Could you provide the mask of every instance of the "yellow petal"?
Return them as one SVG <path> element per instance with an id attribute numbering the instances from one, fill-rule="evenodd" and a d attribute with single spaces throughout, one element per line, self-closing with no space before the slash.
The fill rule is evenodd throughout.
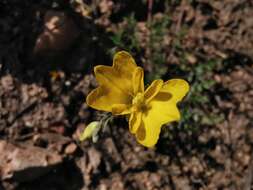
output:
<path id="1" fill-rule="evenodd" d="M 132 81 L 133 85 L 134 95 L 135 95 L 139 92 L 144 92 L 144 73 L 142 68 L 141 67 L 137 67 L 134 72 L 133 79 L 133 83 Z"/>
<path id="2" fill-rule="evenodd" d="M 170 96 L 167 94 L 159 93 L 155 98 L 150 101 L 149 106 L 150 108 L 146 113 L 142 114 L 142 124 L 138 131 L 136 136 L 139 143 L 147 147 L 151 147 L 155 145 L 157 143 L 162 125 L 167 123 L 170 122 L 175 121 L 180 119 L 180 114 L 176 106 L 176 104 L 170 101 Z"/>
<path id="3" fill-rule="evenodd" d="M 176 103 L 182 100 L 182 99 L 186 94 L 189 90 L 189 85 L 187 81 L 180 79 L 173 79 L 166 81 L 163 86 L 161 90 L 161 92 L 166 92 L 171 94 L 172 96 L 172 101 L 176 102 Z"/>
<path id="4" fill-rule="evenodd" d="M 134 72 L 137 67 L 134 60 L 131 55 L 124 51 L 120 51 L 114 56 L 113 67 L 100 65 L 95 67 L 95 75 L 97 80 L 100 86 L 94 90 L 87 96 L 86 101 L 88 105 L 95 109 L 105 111 L 112 112 L 112 106 L 115 104 L 121 104 L 130 105 L 133 95 L 134 91 L 132 82 L 133 80 Z"/>
<path id="5" fill-rule="evenodd" d="M 140 112 L 134 112 L 130 115 L 129 124 L 129 128 L 130 132 L 134 134 L 134 132 L 135 134 L 141 124 L 142 118 L 142 113 Z"/>
<path id="6" fill-rule="evenodd" d="M 114 104 L 112 107 L 112 114 L 115 115 L 121 115 L 130 114 L 131 112 L 131 107 L 130 105 L 122 104 Z"/>
<path id="7" fill-rule="evenodd" d="M 134 59 L 133 58 L 128 52 L 124 51 L 120 51 L 116 53 L 113 59 L 113 67 L 121 73 L 129 74 L 134 72 L 134 71 L 137 66 Z"/>
<path id="8" fill-rule="evenodd" d="M 126 105 L 131 103 L 131 96 L 125 94 L 112 87 L 110 88 L 109 84 L 108 86 L 101 86 L 91 91 L 89 95 L 88 95 L 86 99 L 86 103 L 91 107 L 98 110 L 112 112 L 112 106 L 116 104 L 126 104 Z"/>
<path id="9" fill-rule="evenodd" d="M 189 89 L 189 85 L 186 81 L 179 79 L 173 79 L 166 82 L 157 94 L 148 104 L 149 109 L 144 113 L 142 115 L 142 123 L 137 132 L 136 135 L 138 142 L 147 147 L 152 147 L 157 143 L 162 125 L 174 121 L 178 121 L 180 118 L 180 114 L 176 104 L 179 101 L 185 96 Z"/>
<path id="10" fill-rule="evenodd" d="M 155 97 L 163 85 L 163 81 L 159 79 L 160 80 L 154 80 L 150 86 L 145 90 L 144 99 L 145 97 L 146 102 L 148 102 L 154 97 Z"/>

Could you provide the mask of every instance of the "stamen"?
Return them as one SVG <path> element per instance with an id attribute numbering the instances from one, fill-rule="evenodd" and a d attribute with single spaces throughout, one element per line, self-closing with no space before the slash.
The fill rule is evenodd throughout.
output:
<path id="1" fill-rule="evenodd" d="M 144 96 L 144 93 L 139 93 L 141 92 L 137 93 L 135 97 L 133 98 L 132 102 L 133 110 L 136 111 L 144 111 L 145 107 L 146 108 Z"/>

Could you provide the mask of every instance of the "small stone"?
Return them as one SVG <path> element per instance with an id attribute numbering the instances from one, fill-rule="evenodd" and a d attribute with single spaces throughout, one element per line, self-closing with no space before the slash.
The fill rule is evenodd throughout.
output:
<path id="1" fill-rule="evenodd" d="M 14 89 L 14 81 L 12 77 L 10 76 L 12 75 L 7 75 L 3 77 L 2 76 L 1 84 L 6 91 L 10 91 Z"/>
<path id="2" fill-rule="evenodd" d="M 65 154 L 71 155 L 72 154 L 76 151 L 77 147 L 78 146 L 74 143 L 69 143 L 71 144 L 67 145 L 64 152 L 65 152 Z"/>

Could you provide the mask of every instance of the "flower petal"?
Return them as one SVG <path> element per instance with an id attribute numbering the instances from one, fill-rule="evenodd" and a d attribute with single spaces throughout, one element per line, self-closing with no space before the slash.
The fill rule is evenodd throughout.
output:
<path id="1" fill-rule="evenodd" d="M 134 60 L 131 55 L 124 51 L 122 51 L 117 53 L 114 57 L 113 62 L 113 67 L 107 66 L 102 65 L 96 66 L 94 70 L 96 78 L 99 84 L 99 87 L 95 89 L 87 96 L 86 101 L 89 106 L 98 110 L 106 111 L 111 112 L 113 104 L 121 104 L 130 105 L 134 91 L 132 82 L 133 80 L 134 72 L 137 67 Z"/>
<path id="2" fill-rule="evenodd" d="M 150 101 L 148 105 L 149 109 L 144 113 L 142 115 L 142 123 L 137 132 L 136 135 L 138 142 L 147 147 L 152 147 L 157 143 L 161 129 L 162 125 L 174 121 L 180 120 L 180 113 L 176 105 L 176 103 L 182 99 L 185 96 L 189 89 L 189 85 L 186 81 L 179 79 L 173 79 L 166 82 L 154 98 Z"/>
<path id="3" fill-rule="evenodd" d="M 131 112 L 131 107 L 130 105 L 122 104 L 114 104 L 112 107 L 112 114 L 115 115 L 121 115 L 130 114 Z"/>
<path id="4" fill-rule="evenodd" d="M 176 103 L 182 100 L 182 99 L 186 94 L 189 90 L 189 85 L 187 81 L 180 79 L 173 79 L 166 81 L 163 86 L 161 90 L 161 92 L 166 92 L 171 94 L 172 96 L 172 101 L 176 102 Z"/>
<path id="5" fill-rule="evenodd" d="M 139 92 L 144 92 L 144 73 L 142 68 L 141 67 L 137 67 L 134 72 L 133 79 L 133 83 L 132 81 L 133 85 L 134 95 L 135 95 Z"/>
<path id="6" fill-rule="evenodd" d="M 142 113 L 140 112 L 134 112 L 130 115 L 129 122 L 129 129 L 131 133 L 135 134 L 141 124 L 142 118 Z"/>
<path id="7" fill-rule="evenodd" d="M 131 75 L 134 71 L 137 66 L 134 59 L 128 52 L 124 51 L 120 51 L 116 53 L 113 59 L 113 65 L 114 69 L 120 72 L 120 73 L 124 73 L 126 75 Z"/>
<path id="8" fill-rule="evenodd" d="M 160 80 L 154 80 L 151 84 L 145 91 L 144 97 L 147 103 L 148 102 L 152 99 L 152 98 L 156 96 L 159 91 L 162 87 L 163 85 L 163 81 L 159 79 Z"/>
<path id="9" fill-rule="evenodd" d="M 142 124 L 139 128 L 136 136 L 139 143 L 147 147 L 151 147 L 155 145 L 157 143 L 162 125 L 167 123 L 170 122 L 175 121 L 180 119 L 180 114 L 176 106 L 176 104 L 170 101 L 171 97 L 169 94 L 165 93 L 158 93 L 158 94 L 155 98 L 150 101 L 149 105 L 150 109 L 145 113 L 142 116 Z"/>

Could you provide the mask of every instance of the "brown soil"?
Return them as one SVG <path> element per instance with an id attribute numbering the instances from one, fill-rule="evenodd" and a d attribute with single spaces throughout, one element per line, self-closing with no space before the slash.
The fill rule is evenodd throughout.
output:
<path id="1" fill-rule="evenodd" d="M 192 4 L 182 1 L 172 9 L 173 22 L 170 33 L 167 37 L 173 38 L 175 34 L 186 23 L 190 28 L 183 40 L 182 48 L 189 50 L 197 59 L 222 58 L 224 65 L 223 71 L 212 74 L 217 83 L 214 94 L 210 94 L 210 98 L 215 108 L 215 114 L 224 115 L 225 120 L 215 125 L 203 125 L 196 131 L 181 130 L 177 128 L 170 129 L 172 136 L 169 142 L 161 137 L 155 149 L 147 149 L 136 143 L 135 138 L 129 133 L 126 120 L 122 118 L 116 118 L 108 131 L 102 135 L 97 143 L 86 141 L 81 143 L 78 139 L 79 134 L 90 121 L 98 118 L 102 115 L 87 107 L 84 97 L 97 85 L 91 70 L 95 64 L 111 64 L 111 59 L 107 52 L 112 46 L 108 30 L 113 30 L 116 24 L 109 19 L 127 8 L 127 2 L 121 7 L 118 2 L 104 0 L 95 5 L 100 12 L 96 17 L 96 22 L 77 11 L 77 7 L 70 6 L 66 1 L 53 1 L 58 3 L 57 8 L 53 8 L 52 2 L 47 0 L 37 3 L 33 1 L 3 0 L 0 4 L 0 77 L 0 172 L 1 180 L 0 189 L 37 190 L 67 190 L 106 189 L 189 190 L 193 189 L 212 190 L 216 189 L 239 190 L 249 190 L 253 188 L 253 156 L 252 152 L 253 138 L 253 68 L 252 64 L 253 52 L 253 20 L 253 2 L 246 0 L 212 1 L 199 0 Z M 58 33 L 45 33 L 44 16 L 53 9 L 63 14 L 63 25 L 59 25 L 60 35 L 55 38 Z M 168 58 L 172 64 L 178 64 L 179 56 L 172 50 L 168 50 Z M 74 29 L 72 37 L 64 43 L 61 39 L 68 38 L 69 27 Z M 39 38 L 48 42 L 42 46 L 37 43 Z M 140 17 L 139 26 L 143 23 Z M 52 37 L 55 41 L 50 41 Z"/>

